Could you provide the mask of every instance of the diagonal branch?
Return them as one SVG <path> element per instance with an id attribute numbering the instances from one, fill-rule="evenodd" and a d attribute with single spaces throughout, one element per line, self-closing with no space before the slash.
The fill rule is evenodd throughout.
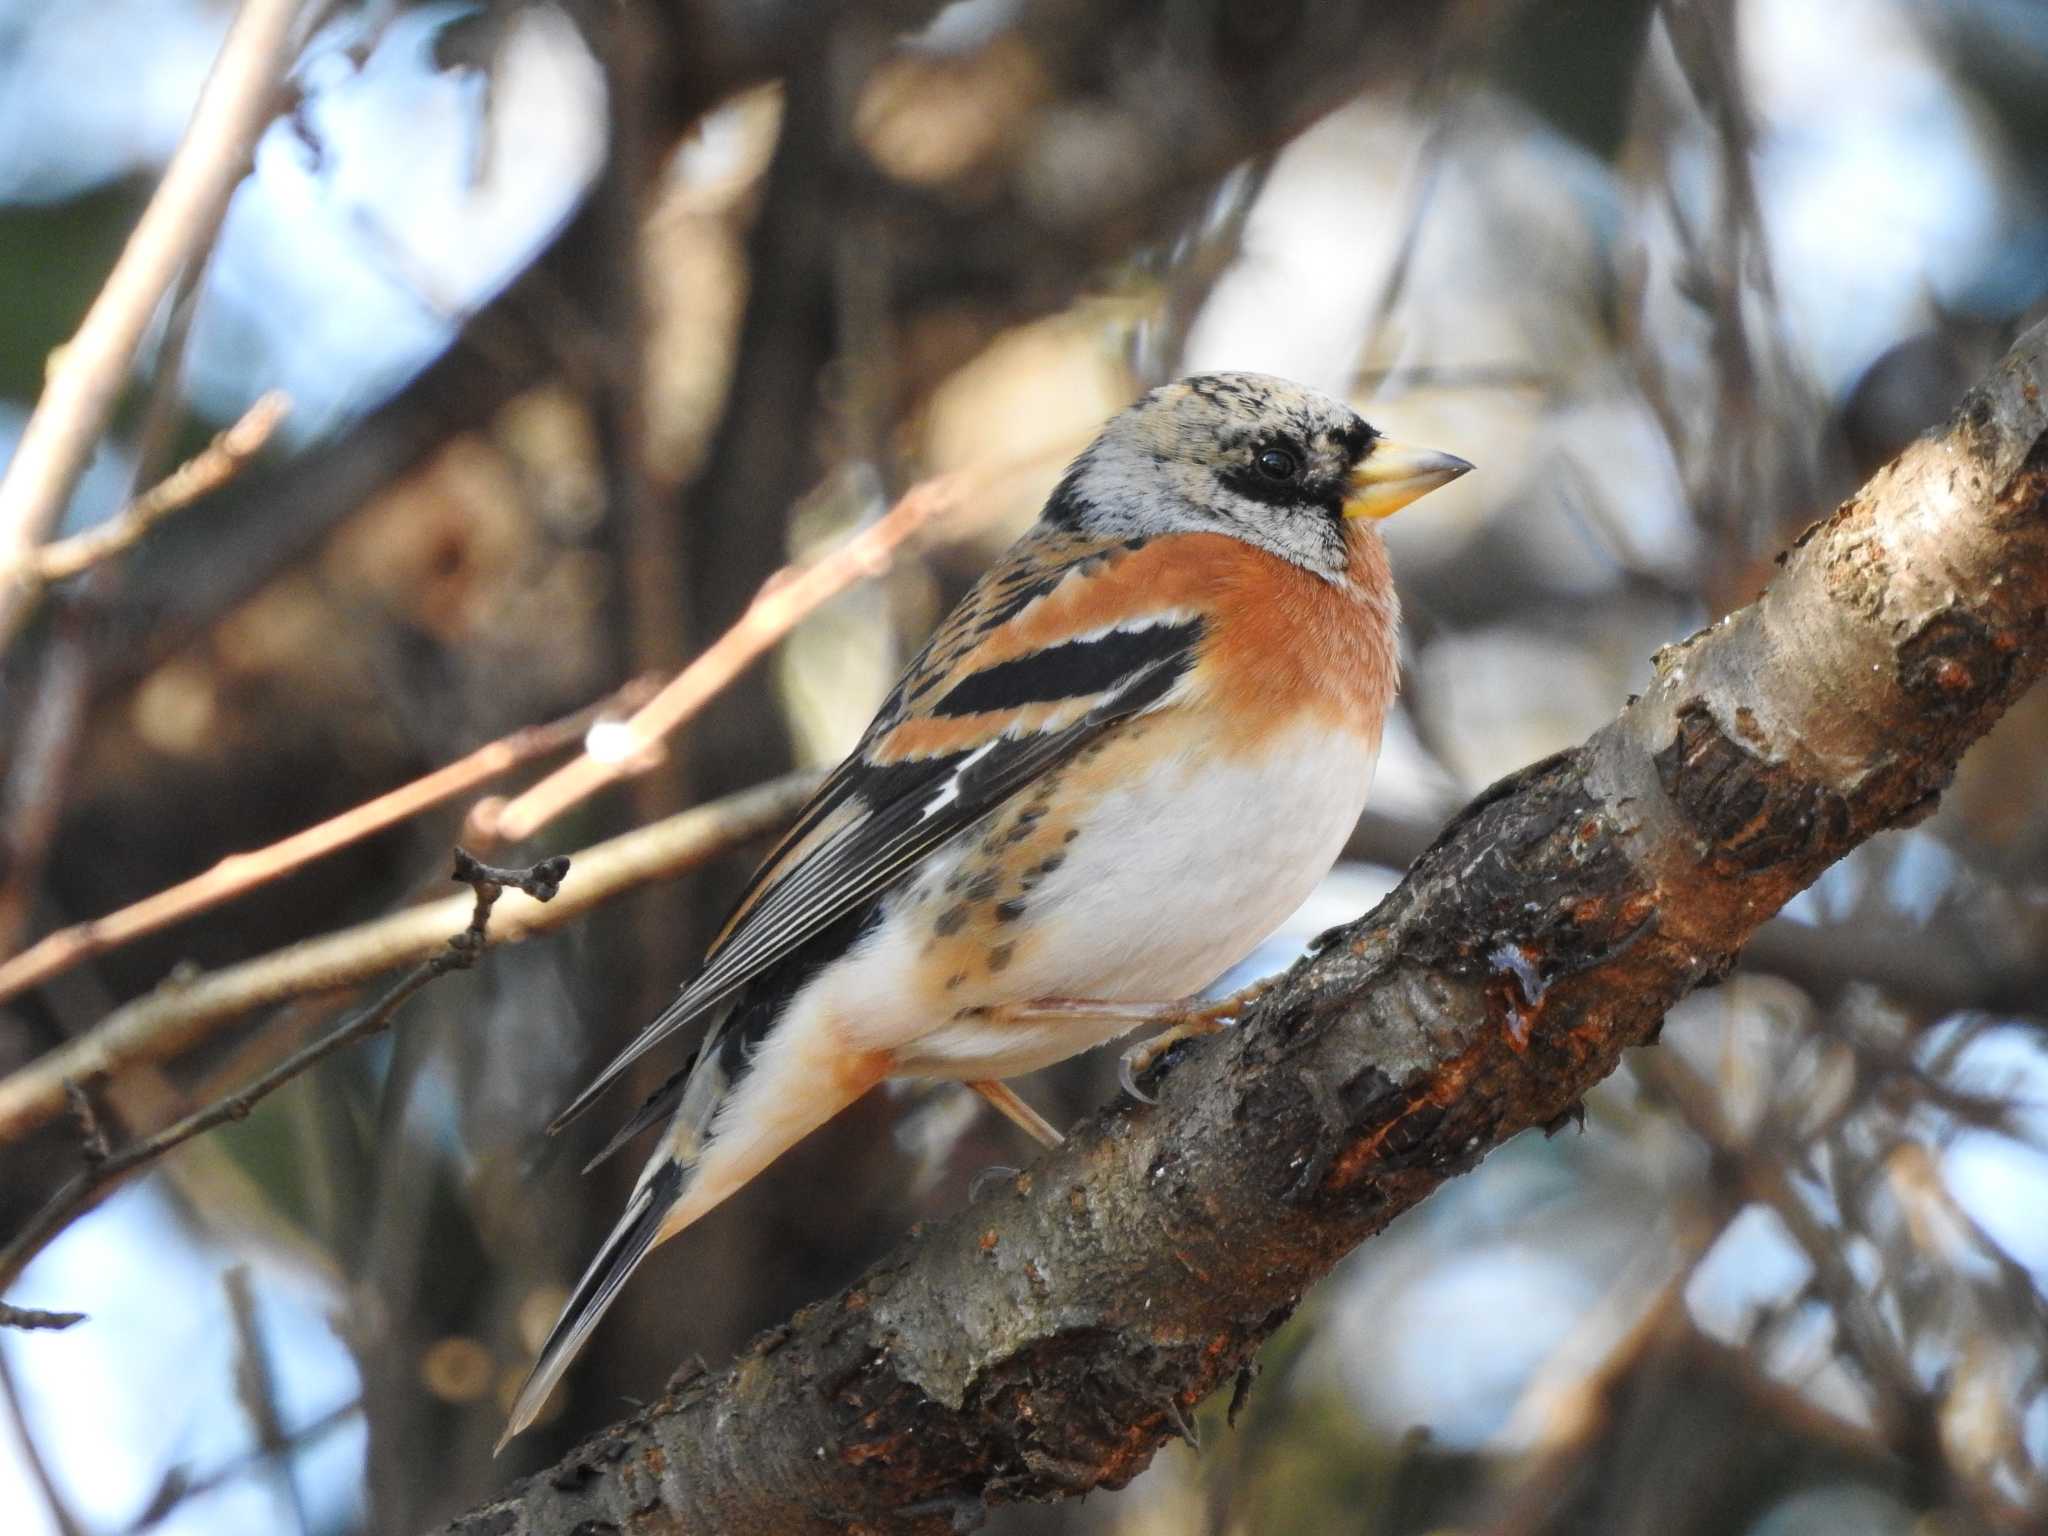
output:
<path id="1" fill-rule="evenodd" d="M 257 1008 L 295 998 L 354 986 L 437 954 L 450 927 L 461 922 L 464 899 L 458 896 L 413 907 L 195 977 L 173 976 L 154 991 L 121 1006 L 92 1028 L 0 1080 L 0 1147 L 12 1143 L 65 1111 L 68 1085 L 175 1058 Z M 631 890 L 696 867 L 721 853 L 784 826 L 818 782 L 817 772 L 803 771 L 625 833 L 576 853 L 577 884 L 549 906 L 530 896 L 508 900 L 497 912 L 490 935 L 492 945 L 515 943 L 562 926 Z"/>
<path id="2" fill-rule="evenodd" d="M 632 709 L 648 695 L 652 681 L 641 678 L 588 707 L 553 722 L 523 727 L 417 779 L 266 846 L 227 855 L 207 870 L 115 911 L 47 934 L 18 954 L 0 959 L 0 1003 L 38 986 L 88 960 L 245 894 L 302 866 L 421 813 L 528 762 L 578 743 L 591 727 L 614 712 Z"/>
<path id="3" fill-rule="evenodd" d="M 53 361 L 49 381 L 0 480 L 0 568 L 9 571 L 27 561 L 55 524 L 127 379 L 128 370 L 147 325 L 184 263 L 209 240 L 246 170 L 257 139 L 274 114 L 276 86 L 289 60 L 297 0 L 245 0 L 232 25 L 187 130 L 154 196 L 75 337 Z M 11 579 L 0 587 L 0 650 L 13 637 L 34 589 Z"/>
<path id="4" fill-rule="evenodd" d="M 1044 1162 L 913 1238 L 840 1295 L 803 1311 L 722 1375 L 698 1377 L 587 1443 L 561 1465 L 447 1527 L 450 1536 L 564 1536 L 573 1529 L 647 1533 L 941 1532 L 970 1527 L 986 1503 L 1067 1497 L 1132 1479 L 1196 1403 L 1236 1375 L 1313 1284 L 1356 1245 L 1517 1132 L 1557 1121 L 1691 990 L 1723 976 L 1755 928 L 1830 864 L 1876 833 L 1927 815 L 1960 758 L 2048 662 L 2048 324 L 2030 332 L 1945 429 L 1917 443 L 1787 553 L 1781 575 L 1757 602 L 1659 655 L 1647 690 L 1583 745 L 1510 776 L 1464 809 L 1375 912 L 1339 931 L 1262 998 L 1240 1029 L 1181 1057 L 1154 1107 L 1116 1104 Z"/>
<path id="5" fill-rule="evenodd" d="M 918 482 L 887 513 L 827 553 L 807 563 L 783 566 L 760 590 L 736 622 L 609 735 L 602 756 L 589 748 L 501 806 L 479 808 L 475 821 L 486 837 L 503 842 L 523 842 L 576 804 L 609 785 L 644 772 L 661 761 L 660 744 L 814 612 L 851 587 L 887 572 L 897 549 L 934 519 L 958 513 L 965 500 L 966 476 L 951 475 Z"/>
<path id="6" fill-rule="evenodd" d="M 134 546 L 161 520 L 229 482 L 266 444 L 290 410 L 290 399 L 282 391 L 270 391 L 262 396 L 196 456 L 132 500 L 114 516 L 79 533 L 37 547 L 28 554 L 23 569 L 0 574 L 0 581 L 18 582 L 35 589 L 75 577 Z"/>

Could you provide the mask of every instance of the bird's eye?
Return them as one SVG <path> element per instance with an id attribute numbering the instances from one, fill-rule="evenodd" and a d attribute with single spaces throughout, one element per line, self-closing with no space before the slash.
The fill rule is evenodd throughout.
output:
<path id="1" fill-rule="evenodd" d="M 1259 469 L 1265 476 L 1276 481 L 1291 480 L 1297 471 L 1297 461 L 1293 455 L 1281 449 L 1269 448 L 1259 454 L 1256 462 Z"/>

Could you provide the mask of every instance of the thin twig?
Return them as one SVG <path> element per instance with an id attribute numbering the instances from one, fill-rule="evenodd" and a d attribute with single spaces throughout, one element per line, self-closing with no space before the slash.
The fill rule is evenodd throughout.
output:
<path id="1" fill-rule="evenodd" d="M 295 1528 L 303 1535 L 310 1529 L 305 1503 L 290 1460 L 281 1454 L 290 1444 L 278 1405 L 275 1367 L 258 1323 L 256 1301 L 247 1266 L 237 1263 L 224 1271 L 221 1278 L 235 1341 L 233 1374 L 237 1398 L 250 1422 L 258 1447 L 265 1457 L 285 1503 L 293 1510 Z"/>
<path id="2" fill-rule="evenodd" d="M 573 745 L 598 721 L 645 700 L 653 685 L 640 679 L 606 699 L 555 722 L 522 728 L 414 781 L 268 846 L 227 856 L 206 871 L 108 915 L 53 932 L 0 965 L 0 1001 L 4 1001 L 122 945 L 203 912 L 333 852 L 419 814 L 526 763 Z"/>
<path id="3" fill-rule="evenodd" d="M 60 1331 L 69 1328 L 85 1319 L 85 1314 L 76 1312 L 62 1312 L 18 1307 L 0 1301 L 0 1327 L 27 1331 L 36 1330 Z"/>
<path id="4" fill-rule="evenodd" d="M 83 1083 L 73 1080 L 65 1084 L 67 1103 L 79 1130 L 81 1155 L 90 1166 L 101 1163 L 111 1156 L 111 1147 L 89 1093 Z"/>
<path id="5" fill-rule="evenodd" d="M 488 815 L 482 806 L 474 822 L 482 834 L 500 842 L 519 842 L 598 790 L 655 766 L 659 742 L 698 712 L 745 669 L 821 606 L 857 583 L 886 572 L 896 549 L 933 519 L 951 512 L 966 500 L 964 476 L 950 474 L 921 482 L 905 493 L 888 513 L 828 554 L 807 565 L 786 567 L 771 577 L 738 620 L 603 743 L 602 757 L 587 751 Z"/>
<path id="6" fill-rule="evenodd" d="M 268 441 L 291 408 L 289 396 L 273 390 L 260 397 L 237 421 L 215 436 L 207 447 L 133 500 L 115 516 L 81 533 L 35 548 L 14 580 L 40 587 L 78 575 L 93 566 L 134 546 L 157 522 L 226 484 Z"/>
<path id="7" fill-rule="evenodd" d="M 27 611 L 33 591 L 13 578 L 53 528 L 126 382 L 136 347 L 176 275 L 211 236 L 273 110 L 276 86 L 288 62 L 296 0 L 244 0 L 198 100 L 190 125 L 154 195 L 75 336 L 53 361 L 49 380 L 0 483 L 0 574 L 0 648 L 12 639 Z"/>
<path id="8" fill-rule="evenodd" d="M 166 474 L 175 436 L 186 415 L 187 403 L 183 387 L 184 365 L 204 283 L 219 236 L 217 225 L 212 237 L 201 245 L 182 268 L 168 300 L 164 336 L 156 351 L 153 371 L 134 432 L 133 466 L 127 494 L 131 502 Z"/>
<path id="9" fill-rule="evenodd" d="M 250 1085 L 111 1155 L 85 1158 L 85 1166 L 50 1199 L 0 1253 L 0 1293 L 10 1286 L 34 1256 L 117 1182 L 193 1138 L 229 1122 L 242 1120 L 269 1094 L 333 1054 L 388 1027 L 403 1004 L 443 974 L 473 967 L 487 945 L 492 913 L 506 888 L 519 889 L 537 903 L 552 900 L 571 864 L 566 857 L 554 857 L 525 870 L 503 870 L 481 865 L 459 847 L 455 852 L 453 878 L 473 888 L 468 924 L 394 984 L 375 1003 L 276 1065 Z M 425 910 L 445 911 L 445 902 Z"/>
<path id="10" fill-rule="evenodd" d="M 11 1143 L 65 1111 L 65 1083 L 111 1076 L 136 1065 L 172 1059 L 258 1007 L 353 986 L 437 953 L 452 923 L 461 922 L 460 897 L 428 903 L 193 978 L 179 978 L 119 1008 L 88 1031 L 0 1081 L 0 1145 Z M 573 855 L 579 879 L 560 899 L 545 907 L 525 894 L 508 898 L 495 917 L 492 939 L 498 946 L 552 931 L 633 888 L 674 876 L 786 824 L 818 782 L 819 773 L 802 771 L 630 832 Z"/>
<path id="11" fill-rule="evenodd" d="M 43 652 L 12 743 L 12 757 L 0 795 L 0 866 L 0 953 L 12 948 L 30 922 L 43 871 L 56 838 L 71 781 L 70 769 L 85 719 L 95 668 L 83 637 L 85 615 L 74 605 L 66 605 L 52 629 L 52 644 Z"/>
<path id="12" fill-rule="evenodd" d="M 15 757 L 0 795 L 0 826 L 7 850 L 0 882 L 0 955 L 13 951 L 25 930 L 73 784 L 72 768 L 101 666 L 94 641 L 101 628 L 100 620 L 119 588 L 119 568 L 102 566 L 66 590 L 31 686 L 21 750 Z M 218 221 L 182 266 L 168 303 L 168 315 L 134 441 L 134 461 L 126 493 L 131 502 L 161 477 L 184 405 L 181 383 L 190 332 L 219 231 Z"/>
<path id="13" fill-rule="evenodd" d="M 283 1455 L 302 1448 L 363 1412 L 360 1398 L 334 1407 L 291 1433 L 280 1453 L 260 1450 L 236 1458 L 197 1477 L 181 1465 L 171 1466 L 141 1513 L 127 1529 L 126 1536 L 141 1536 L 162 1523 L 178 1506 L 242 1478 L 275 1455 Z"/>
<path id="14" fill-rule="evenodd" d="M 1662 1091 L 1688 1125 L 1721 1157 L 1729 1161 L 1745 1195 L 1770 1209 L 1813 1267 L 1815 1292 L 1828 1304 L 1851 1357 L 1872 1389 L 1872 1418 L 1889 1443 L 1896 1445 L 1914 1407 L 1929 1396 L 1902 1341 L 1893 1332 L 1848 1263 L 1840 1247 L 1795 1188 L 1784 1161 L 1769 1148 L 1751 1143 L 1729 1119 L 1711 1085 L 1676 1055 L 1646 1052 L 1634 1065 L 1640 1079 Z"/>

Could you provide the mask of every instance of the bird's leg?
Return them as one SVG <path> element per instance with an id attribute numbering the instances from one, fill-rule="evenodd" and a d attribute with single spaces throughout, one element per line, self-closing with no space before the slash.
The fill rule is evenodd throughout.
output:
<path id="1" fill-rule="evenodd" d="M 1128 1028 L 1153 1023 L 1167 1026 L 1154 1036 L 1127 1049 L 1119 1060 L 1119 1080 L 1125 1091 L 1144 1104 L 1156 1101 L 1138 1088 L 1136 1079 L 1179 1041 L 1218 1032 L 1243 1012 L 1271 983 L 1261 982 L 1208 1005 L 1193 997 L 1160 1002 L 1064 998 L 1045 998 L 987 1009 L 988 1015 L 1007 1023 L 1025 1024 L 1073 1020 L 1123 1023 Z"/>
<path id="2" fill-rule="evenodd" d="M 1048 1149 L 1060 1147 L 1065 1137 L 1056 1128 L 1005 1084 L 995 1080 L 974 1080 L 967 1085 L 1020 1128 Z"/>

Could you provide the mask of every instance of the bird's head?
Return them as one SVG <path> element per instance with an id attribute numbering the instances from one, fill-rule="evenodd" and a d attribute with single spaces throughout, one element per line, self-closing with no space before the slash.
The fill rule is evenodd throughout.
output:
<path id="1" fill-rule="evenodd" d="M 1205 530 L 1236 536 L 1330 579 L 1340 578 L 1349 566 L 1348 530 L 1357 520 L 1382 518 L 1473 467 L 1452 455 L 1402 446 L 1380 435 L 1343 401 L 1273 375 L 1235 372 L 1193 376 L 1153 390 L 1111 421 L 1067 473 L 1045 511 L 1049 522 L 1119 538 Z"/>

